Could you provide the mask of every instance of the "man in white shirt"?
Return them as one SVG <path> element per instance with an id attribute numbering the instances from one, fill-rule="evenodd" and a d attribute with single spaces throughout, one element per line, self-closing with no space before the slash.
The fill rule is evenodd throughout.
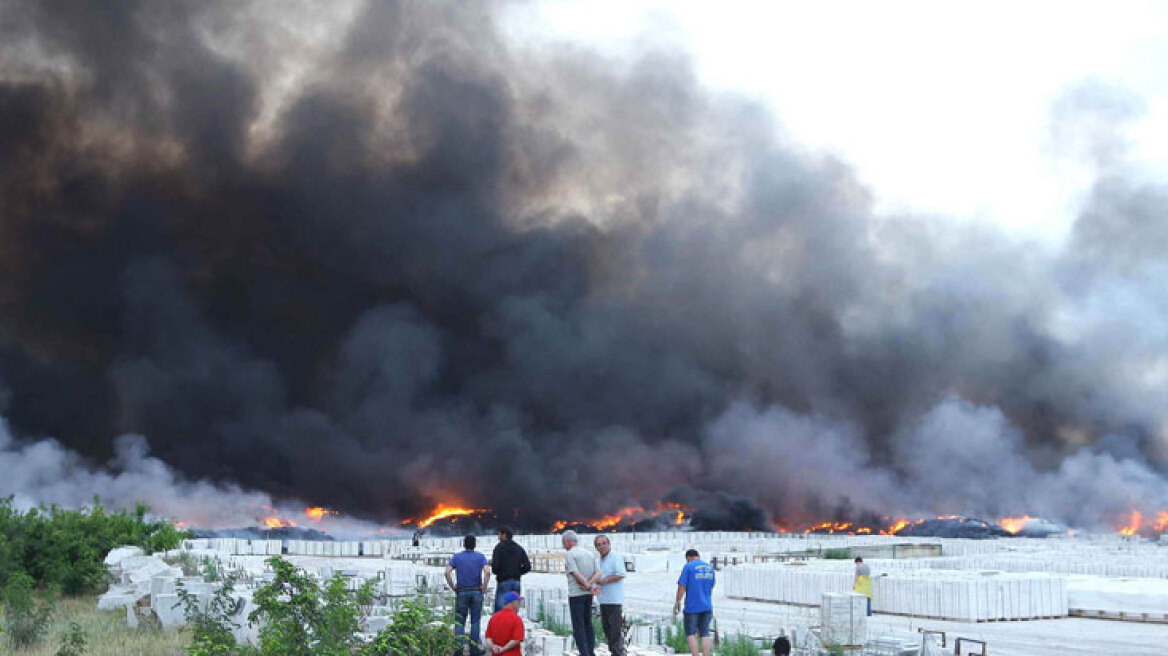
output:
<path id="1" fill-rule="evenodd" d="M 600 556 L 599 567 L 599 576 L 594 586 L 594 591 L 598 596 L 602 626 L 609 649 L 612 656 L 625 656 L 625 649 L 623 631 L 623 581 L 627 573 L 623 556 L 612 551 L 609 537 L 605 535 L 597 535 L 593 543 Z"/>
<path id="2" fill-rule="evenodd" d="M 574 531 L 568 530 L 561 534 L 562 544 L 565 550 L 565 572 L 568 580 L 569 598 L 569 611 L 574 639 L 580 656 L 594 656 L 595 640 L 591 614 L 592 604 L 592 588 L 599 575 L 595 554 L 579 545 L 579 537 Z"/>

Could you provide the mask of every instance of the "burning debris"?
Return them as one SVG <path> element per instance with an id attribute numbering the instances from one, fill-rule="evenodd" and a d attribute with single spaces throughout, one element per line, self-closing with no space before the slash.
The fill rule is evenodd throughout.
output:
<path id="1" fill-rule="evenodd" d="M 197 528 L 191 529 L 194 538 L 239 538 L 251 540 L 292 540 L 335 541 L 335 537 L 324 531 L 314 528 L 289 525 L 281 525 L 272 527 L 244 527 L 220 529 L 203 529 Z"/>
<path id="2" fill-rule="evenodd" d="M 467 508 L 456 506 L 448 506 L 440 503 L 429 515 L 420 519 L 408 519 L 402 522 L 403 526 L 415 526 L 420 529 L 426 529 L 439 522 L 453 518 L 470 518 L 476 521 L 488 519 L 491 511 L 480 509 Z M 450 525 L 456 522 L 445 522 Z"/>

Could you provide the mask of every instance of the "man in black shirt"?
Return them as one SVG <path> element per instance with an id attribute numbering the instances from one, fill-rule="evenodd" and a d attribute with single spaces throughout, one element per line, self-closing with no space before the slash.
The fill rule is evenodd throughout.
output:
<path id="1" fill-rule="evenodd" d="M 508 592 L 521 593 L 520 577 L 531 571 L 531 565 L 526 551 L 519 545 L 513 541 L 513 532 L 508 526 L 501 526 L 498 531 L 499 542 L 494 549 L 490 565 L 497 582 L 495 604 L 495 611 L 498 612 L 502 607 L 503 596 Z"/>

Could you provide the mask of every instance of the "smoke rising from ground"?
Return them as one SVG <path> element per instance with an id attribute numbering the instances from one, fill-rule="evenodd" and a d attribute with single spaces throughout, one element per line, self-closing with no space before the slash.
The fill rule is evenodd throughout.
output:
<path id="1" fill-rule="evenodd" d="M 508 42 L 494 26 L 494 7 L 448 3 L 353 2 L 323 12 L 312 4 L 138 3 L 105 4 L 0 2 L 0 397 L 13 433 L 41 444 L 4 442 L 5 463 L 46 454 L 51 472 L 108 496 L 245 495 L 243 503 L 296 498 L 380 521 L 414 515 L 443 500 L 492 509 L 533 525 L 671 497 L 704 499 L 734 515 L 746 498 L 783 523 L 858 513 L 1044 513 L 1073 525 L 1106 525 L 1118 513 L 1168 507 L 1164 270 L 1165 188 L 1124 170 L 1121 124 L 1139 114 L 1138 102 L 1093 83 L 1072 91 L 1055 109 L 1052 133 L 1095 158 L 1099 180 L 1065 248 L 1054 252 L 976 227 L 877 214 L 845 163 L 802 152 L 759 104 L 703 90 L 683 52 L 655 50 L 626 62 L 575 49 L 539 50 Z M 49 501 L 68 498 L 44 476 L 3 478 L 2 490 Z M 114 470 L 143 473 L 141 486 L 81 466 L 115 457 Z"/>

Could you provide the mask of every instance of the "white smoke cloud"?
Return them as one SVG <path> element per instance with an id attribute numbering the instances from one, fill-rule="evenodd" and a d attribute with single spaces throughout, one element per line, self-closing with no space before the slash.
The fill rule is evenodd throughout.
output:
<path id="1" fill-rule="evenodd" d="M 115 456 L 106 467 L 95 467 L 51 437 L 28 443 L 17 442 L 9 432 L 6 420 L 0 417 L 0 496 L 13 495 L 13 504 L 21 509 L 54 504 L 71 509 L 91 505 L 96 497 L 105 505 L 118 509 L 129 509 L 138 503 L 146 503 L 153 514 L 208 528 L 253 525 L 273 504 L 269 495 L 244 489 L 235 485 L 186 480 L 164 462 L 150 455 L 146 438 L 136 435 L 123 435 L 114 441 Z"/>

